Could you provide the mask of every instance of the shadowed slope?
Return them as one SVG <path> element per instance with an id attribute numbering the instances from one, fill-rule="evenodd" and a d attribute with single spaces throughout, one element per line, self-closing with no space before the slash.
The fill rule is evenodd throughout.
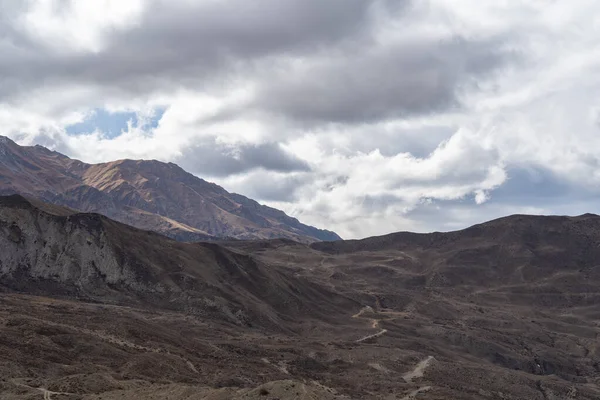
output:
<path id="1" fill-rule="evenodd" d="M 211 315 L 244 325 L 253 325 L 283 328 L 298 315 L 310 315 L 316 318 L 325 318 L 335 314 L 336 302 L 347 305 L 352 303 L 302 278 L 295 277 L 283 270 L 269 268 L 246 254 L 229 250 L 217 244 L 205 243 L 190 244 L 177 242 L 155 233 L 134 228 L 109 219 L 99 214 L 71 213 L 55 206 L 40 208 L 21 196 L 0 197 L 0 246 L 3 250 L 0 255 L 0 287 L 39 294 L 60 295 L 110 303 L 139 303 L 180 310 L 200 315 Z"/>
<path id="2" fill-rule="evenodd" d="M 600 399 L 600 267 L 600 221 L 598 216 L 562 217 L 511 216 L 456 232 L 421 235 L 401 233 L 357 241 L 305 244 L 286 239 L 185 244 L 119 223 L 97 214 L 79 214 L 57 207 L 44 208 L 18 196 L 0 198 L 0 287 L 6 292 L 0 294 L 0 394 L 8 399 L 40 398 L 46 393 L 58 399 L 170 398 L 174 400 L 209 398 L 278 398 L 282 400 L 324 398 L 459 400 L 502 399 L 547 399 L 592 400 Z"/>

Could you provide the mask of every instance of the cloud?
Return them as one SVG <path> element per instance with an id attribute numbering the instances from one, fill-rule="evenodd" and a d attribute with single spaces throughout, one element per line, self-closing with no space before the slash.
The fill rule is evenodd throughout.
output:
<path id="1" fill-rule="evenodd" d="M 0 0 L 0 132 L 26 144 L 40 143 L 90 163 L 123 158 L 141 158 L 175 162 L 194 173 L 294 215 L 301 221 L 336 231 L 345 237 L 358 237 L 400 230 L 448 230 L 513 212 L 558 213 L 600 212 L 595 200 L 600 188 L 600 57 L 596 16 L 600 11 L 596 1 L 550 2 L 513 2 L 350 0 L 287 0 L 227 1 L 108 0 L 84 7 L 77 0 L 19 2 Z"/>
<path id="2" fill-rule="evenodd" d="M 511 55 L 504 52 L 501 43 L 496 40 L 476 41 L 458 37 L 442 38 L 420 38 L 416 37 L 378 44 L 369 43 L 339 54 L 327 53 L 308 62 L 297 63 L 292 62 L 270 79 L 265 79 L 258 96 L 258 105 L 271 112 L 278 112 L 289 117 L 303 121 L 364 123 L 411 116 L 415 114 L 426 114 L 460 107 L 459 93 L 463 87 L 481 76 L 500 68 Z"/>
<path id="3" fill-rule="evenodd" d="M 228 145 L 220 144 L 214 140 L 197 143 L 185 149 L 181 157 L 175 160 L 183 168 L 198 174 L 206 176 L 220 177 L 238 174 L 259 168 L 271 171 L 284 172 L 309 171 L 310 167 L 306 162 L 287 152 L 276 143 L 272 143 Z"/>
<path id="4" fill-rule="evenodd" d="M 107 1 L 108 10 L 98 10 L 76 1 L 58 2 L 33 2 L 30 10 L 6 23 L 13 33 L 12 37 L 25 42 L 23 47 L 6 46 L 4 53 L 9 56 L 0 59 L 0 71 L 7 81 L 0 91 L 0 99 L 16 95 L 20 90 L 38 88 L 42 85 L 55 86 L 90 85 L 116 96 L 135 95 L 146 95 L 184 85 L 205 86 L 212 82 L 231 78 L 228 74 L 246 73 L 254 62 L 280 53 L 299 54 L 359 35 L 364 29 L 368 29 L 370 9 L 377 2 L 358 0 L 335 0 L 324 2 L 313 0 L 262 0 L 250 3 L 242 0 L 224 2 L 152 1 Z"/>
<path id="5" fill-rule="evenodd" d="M 310 141 L 294 144 L 306 153 L 315 155 L 314 159 L 308 161 L 312 167 L 313 179 L 299 185 L 295 192 L 295 199 L 291 205 L 277 202 L 277 206 L 296 214 L 300 213 L 302 208 L 310 210 L 310 214 L 302 217 L 315 225 L 319 221 L 331 221 L 343 229 L 338 229 L 343 237 L 354 237 L 385 231 L 385 227 L 430 200 L 453 200 L 462 199 L 483 191 L 491 191 L 504 183 L 506 179 L 505 167 L 496 150 L 481 143 L 476 133 L 462 130 L 453 134 L 449 140 L 443 142 L 426 157 L 420 158 L 407 153 L 400 153 L 386 157 L 376 150 L 369 153 L 322 155 L 326 152 L 319 141 Z M 235 187 L 235 182 L 228 182 L 230 187 Z"/>
<path id="6" fill-rule="evenodd" d="M 239 175 L 235 175 L 225 178 L 224 183 L 235 192 L 242 193 L 248 197 L 262 199 L 263 201 L 292 203 L 296 202 L 300 199 L 298 191 L 310 184 L 314 176 L 310 173 L 301 171 L 297 171 L 292 173 L 283 173 L 275 171 L 271 171 L 264 169 L 254 169 L 245 174 Z"/>

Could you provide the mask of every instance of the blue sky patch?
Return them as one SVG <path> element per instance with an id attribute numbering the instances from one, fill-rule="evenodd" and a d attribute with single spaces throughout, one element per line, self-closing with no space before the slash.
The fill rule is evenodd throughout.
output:
<path id="1" fill-rule="evenodd" d="M 134 127 L 141 123 L 136 112 L 110 112 L 102 108 L 97 108 L 92 111 L 86 119 L 75 124 L 70 125 L 65 128 L 67 133 L 73 135 L 88 134 L 97 130 L 100 131 L 109 138 L 113 138 L 121 135 L 123 131 L 127 131 L 127 125 L 130 120 Z M 141 122 L 145 124 L 144 129 L 151 129 L 156 128 L 165 111 L 164 109 L 154 109 L 154 115 L 146 121 Z"/>

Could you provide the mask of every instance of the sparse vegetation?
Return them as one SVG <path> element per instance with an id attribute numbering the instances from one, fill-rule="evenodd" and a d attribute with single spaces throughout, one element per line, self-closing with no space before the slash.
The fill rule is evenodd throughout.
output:
<path id="1" fill-rule="evenodd" d="M 499 220 L 465 231 L 430 235 L 400 234 L 354 242 L 306 245 L 277 242 L 229 242 L 225 244 L 181 244 L 97 216 L 70 218 L 45 212 L 21 198 L 0 202 L 0 355 L 0 397 L 7 400 L 42 397 L 116 400 L 130 398 L 186 400 L 191 396 L 238 400 L 344 399 L 373 399 L 382 394 L 408 399 L 445 398 L 472 400 L 483 398 L 553 398 L 595 400 L 600 396 L 594 384 L 600 365 L 596 345 L 600 275 L 593 272 L 600 255 L 598 217 L 522 217 Z M 13 223 L 21 230 L 21 241 L 10 240 Z M 82 238 L 95 238 L 90 245 Z"/>

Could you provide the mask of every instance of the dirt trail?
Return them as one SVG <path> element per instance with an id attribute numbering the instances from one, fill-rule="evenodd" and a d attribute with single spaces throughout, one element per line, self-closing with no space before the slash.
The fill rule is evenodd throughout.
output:
<path id="1" fill-rule="evenodd" d="M 374 312 L 373 308 L 369 306 L 364 306 L 366 307 L 361 308 L 361 310 L 357 313 L 352 316 L 352 318 L 361 318 L 362 314 L 366 312 Z"/>
<path id="2" fill-rule="evenodd" d="M 264 357 L 260 359 L 266 364 L 270 365 L 279 371 L 287 375 L 289 375 L 288 366 L 286 362 L 284 361 L 280 361 L 276 363 L 278 364 L 273 364 L 268 358 Z"/>
<path id="3" fill-rule="evenodd" d="M 357 343 L 363 342 L 370 339 L 376 338 L 383 335 L 387 332 L 387 329 L 382 329 L 382 330 L 374 334 L 366 336 L 355 341 Z"/>
<path id="4" fill-rule="evenodd" d="M 78 396 L 74 393 L 62 392 L 56 392 L 45 389 L 40 387 L 41 388 L 35 388 L 38 390 L 42 392 L 44 400 L 52 400 L 52 395 L 65 395 Z"/>
<path id="5" fill-rule="evenodd" d="M 403 375 L 403 378 L 407 383 L 411 383 L 414 379 L 418 378 L 423 377 L 424 373 L 426 369 L 434 359 L 434 356 L 430 356 L 425 359 L 419 362 L 414 369 L 414 370 Z"/>
<path id="6" fill-rule="evenodd" d="M 100 331 L 92 330 L 75 326 L 59 323 L 42 319 L 37 319 L 40 321 L 48 325 L 69 329 L 92 336 L 110 343 L 116 345 L 127 347 L 146 352 L 161 353 L 167 354 L 171 356 L 177 357 L 184 361 L 189 368 L 195 373 L 198 373 L 198 371 L 190 360 L 182 356 L 160 348 L 156 348 L 140 345 L 122 338 L 117 337 L 108 333 Z"/>
<path id="7" fill-rule="evenodd" d="M 363 313 L 367 312 L 374 313 L 376 313 L 375 312 L 372 307 L 368 306 L 365 306 L 356 314 L 351 317 L 354 318 L 362 318 Z M 373 328 L 378 328 L 379 326 L 379 320 L 377 319 L 372 318 L 368 318 L 371 322 L 372 329 Z"/>
<path id="8" fill-rule="evenodd" d="M 21 382 L 20 383 L 18 379 L 13 379 L 11 382 L 16 385 L 22 387 L 27 388 L 32 390 L 36 390 L 42 392 L 43 398 L 45 400 L 52 400 L 52 395 L 75 395 L 74 393 L 62 392 L 57 392 L 51 391 L 41 387 L 35 387 L 25 384 Z"/>
<path id="9" fill-rule="evenodd" d="M 369 363 L 368 366 L 374 369 L 384 373 L 387 374 L 391 373 L 392 371 L 389 370 L 379 363 Z"/>
<path id="10" fill-rule="evenodd" d="M 435 360 L 434 356 L 429 356 L 422 360 L 417 364 L 413 370 L 403 375 L 402 378 L 408 383 L 412 383 L 414 379 L 423 377 L 425 371 L 429 366 L 433 360 Z M 414 390 L 399 400 L 411 400 L 416 399 L 419 394 L 420 393 L 428 391 L 433 388 L 430 386 L 423 386 Z"/>
<path id="11" fill-rule="evenodd" d="M 380 328 L 380 321 L 389 321 L 397 319 L 405 316 L 408 314 L 405 312 L 401 312 L 390 310 L 380 310 L 376 311 L 370 306 L 364 306 L 360 311 L 352 316 L 352 318 L 362 318 L 367 319 L 371 322 L 371 326 L 374 330 Z M 369 339 L 374 338 L 381 336 L 387 332 L 387 329 L 381 329 L 378 333 L 366 336 L 360 339 L 356 340 L 357 343 L 365 341 Z M 363 317 L 363 313 L 372 313 L 376 316 L 387 316 L 387 318 L 373 318 Z M 379 298 L 376 297 L 376 300 L 378 308 L 381 308 Z"/>

